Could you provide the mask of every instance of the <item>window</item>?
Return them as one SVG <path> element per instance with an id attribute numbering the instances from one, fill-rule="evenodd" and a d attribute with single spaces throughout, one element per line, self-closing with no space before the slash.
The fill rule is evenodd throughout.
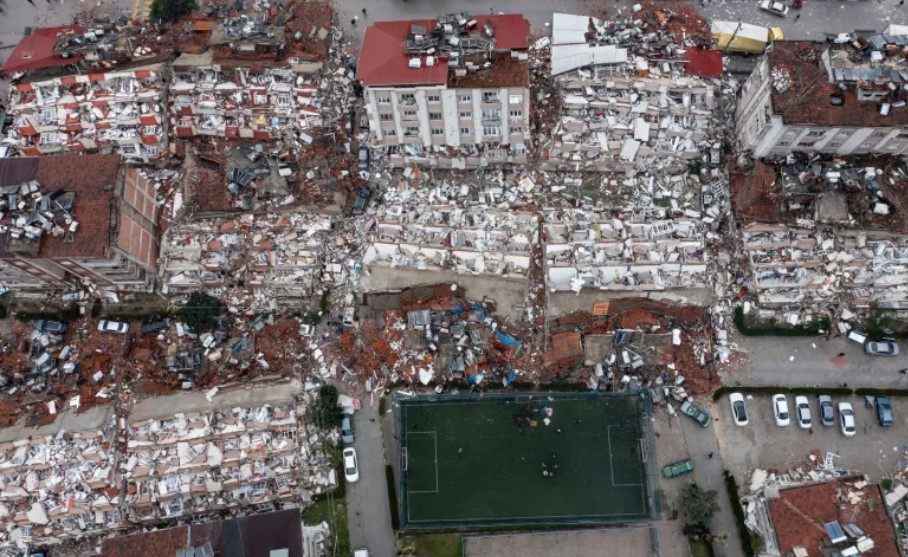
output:
<path id="1" fill-rule="evenodd" d="M 524 133 L 524 128 L 519 126 L 517 127 L 511 127 L 510 129 L 510 133 L 513 134 L 520 134 Z"/>
<path id="2" fill-rule="evenodd" d="M 472 117 L 472 112 L 468 111 L 461 111 L 459 117 L 462 119 L 471 119 Z"/>
<path id="3" fill-rule="evenodd" d="M 156 135 L 158 132 L 158 127 L 154 125 L 150 125 L 152 126 L 144 126 L 143 131 L 143 135 Z"/>
<path id="4" fill-rule="evenodd" d="M 438 95 L 428 95 L 427 100 L 428 102 L 432 103 L 436 103 L 440 102 L 440 96 Z"/>
<path id="5" fill-rule="evenodd" d="M 523 99 L 522 95 L 509 95 L 509 104 L 513 105 L 517 104 L 521 104 L 523 103 Z"/>
<path id="6" fill-rule="evenodd" d="M 393 114 L 389 114 L 383 113 L 384 114 L 380 114 L 380 121 L 393 121 Z"/>
<path id="7" fill-rule="evenodd" d="M 499 101 L 498 92 L 482 92 L 482 101 L 485 103 L 494 103 Z"/>
<path id="8" fill-rule="evenodd" d="M 441 128 L 434 128 L 431 130 L 431 134 L 434 135 L 442 135 L 444 134 L 444 130 Z"/>
<path id="9" fill-rule="evenodd" d="M 414 110 L 405 110 L 403 113 L 404 118 L 416 118 L 417 112 Z"/>
<path id="10" fill-rule="evenodd" d="M 827 143 L 826 147 L 829 148 L 837 148 L 841 146 L 841 143 L 839 142 L 829 142 L 831 143 Z"/>
<path id="11" fill-rule="evenodd" d="M 458 102 L 467 103 L 471 102 L 471 95 L 469 94 L 465 94 L 463 95 L 458 95 Z"/>
<path id="12" fill-rule="evenodd" d="M 464 127 L 460 128 L 460 133 L 463 135 L 469 135 L 472 133 L 471 128 L 467 127 Z"/>
<path id="13" fill-rule="evenodd" d="M 292 106 L 292 100 L 290 95 L 286 94 L 279 94 L 276 99 L 278 107 L 286 108 Z"/>
<path id="14" fill-rule="evenodd" d="M 492 136 L 501 136 L 501 130 L 500 126 L 483 126 L 483 135 L 487 137 Z"/>
<path id="15" fill-rule="evenodd" d="M 395 129 L 392 129 L 388 130 L 384 130 L 384 135 L 388 137 L 391 137 L 396 136 L 396 131 Z"/>
<path id="16" fill-rule="evenodd" d="M 432 120 L 442 120 L 442 113 L 433 112 L 429 112 L 429 119 Z"/>
<path id="17" fill-rule="evenodd" d="M 380 95 L 382 96 L 377 96 L 376 99 L 378 104 L 390 104 L 391 100 L 390 96 Z"/>
<path id="18" fill-rule="evenodd" d="M 415 98 L 414 94 L 409 93 L 399 94 L 399 100 L 402 104 L 409 105 L 415 104 Z"/>
<path id="19" fill-rule="evenodd" d="M 418 127 L 409 126 L 405 128 L 405 133 L 403 134 L 409 136 L 414 135 L 418 135 L 419 133 L 419 127 Z"/>
<path id="20" fill-rule="evenodd" d="M 790 142 L 786 141 L 782 141 L 778 142 L 777 146 L 782 147 L 791 145 L 790 144 Z"/>
<path id="21" fill-rule="evenodd" d="M 509 112 L 510 118 L 515 119 L 517 119 L 522 118 L 523 114 L 523 110 L 512 110 Z"/>
<path id="22" fill-rule="evenodd" d="M 500 111 L 495 109 L 482 109 L 482 121 L 496 121 L 500 119 Z"/>
<path id="23" fill-rule="evenodd" d="M 805 137 L 819 137 L 825 135 L 826 131 L 808 131 L 808 132 Z"/>
<path id="24" fill-rule="evenodd" d="M 149 145 L 145 147 L 145 152 L 147 156 L 151 157 L 155 157 L 159 155 L 160 151 L 160 147 L 157 145 Z"/>

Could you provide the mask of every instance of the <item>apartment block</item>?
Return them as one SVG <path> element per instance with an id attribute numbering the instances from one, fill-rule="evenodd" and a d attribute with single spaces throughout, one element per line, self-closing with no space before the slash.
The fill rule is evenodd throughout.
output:
<path id="1" fill-rule="evenodd" d="M 742 87 L 736 114 L 738 144 L 758 158 L 783 156 L 794 151 L 835 155 L 877 154 L 898 155 L 908 153 L 908 109 L 905 102 L 908 97 L 903 76 L 907 68 L 902 52 L 908 44 L 908 35 L 883 33 L 873 34 L 842 34 L 831 44 L 795 41 L 776 43 L 773 48 L 759 63 Z"/>
<path id="2" fill-rule="evenodd" d="M 0 159 L 0 205 L 6 213 L 9 224 L 3 227 L 0 243 L 0 285 L 22 291 L 46 292 L 46 288 L 66 288 L 76 286 L 89 286 L 117 290 L 149 290 L 153 285 L 155 263 L 157 259 L 157 207 L 154 187 L 147 172 L 125 168 L 118 155 L 85 155 L 76 156 L 33 157 Z"/>
<path id="3" fill-rule="evenodd" d="M 521 15 L 470 16 L 456 14 L 441 16 L 437 19 L 377 22 L 366 30 L 356 75 L 363 85 L 372 142 L 390 156 L 392 164 L 430 161 L 443 167 L 464 168 L 490 163 L 525 163 L 529 132 L 529 73 L 527 54 L 528 21 Z"/>

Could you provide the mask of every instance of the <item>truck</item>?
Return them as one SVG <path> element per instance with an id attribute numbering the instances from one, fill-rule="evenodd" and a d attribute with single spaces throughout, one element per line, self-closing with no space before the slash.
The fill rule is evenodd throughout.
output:
<path id="1" fill-rule="evenodd" d="M 709 415 L 691 402 L 690 400 L 687 400 L 682 403 L 681 412 L 693 419 L 703 427 L 708 427 L 711 421 Z"/>
<path id="2" fill-rule="evenodd" d="M 776 41 L 785 39 L 781 28 L 759 26 L 746 23 L 732 21 L 712 20 L 711 25 L 711 32 L 715 45 L 712 49 L 724 52 L 733 52 L 749 54 L 762 54 Z"/>

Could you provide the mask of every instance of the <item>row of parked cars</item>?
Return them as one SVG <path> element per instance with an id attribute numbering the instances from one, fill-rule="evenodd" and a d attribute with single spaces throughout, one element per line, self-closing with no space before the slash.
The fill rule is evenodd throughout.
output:
<path id="1" fill-rule="evenodd" d="M 803 395 L 795 395 L 793 407 L 789 406 L 787 395 L 777 394 L 772 396 L 772 407 L 776 426 L 785 427 L 791 424 L 793 414 L 796 422 L 801 429 L 811 429 L 814 425 L 813 414 L 808 397 Z M 817 401 L 819 423 L 824 426 L 832 426 L 836 424 L 836 409 L 838 413 L 838 423 L 843 436 L 850 437 L 856 435 L 855 413 L 851 403 L 841 400 L 836 406 L 829 395 L 819 395 Z M 732 393 L 729 397 L 733 418 L 736 425 L 745 427 L 749 422 L 748 412 L 744 397 L 741 393 Z M 882 426 L 887 427 L 893 425 L 894 421 L 891 404 L 888 398 L 880 396 L 872 400 L 876 410 L 878 423 Z"/>

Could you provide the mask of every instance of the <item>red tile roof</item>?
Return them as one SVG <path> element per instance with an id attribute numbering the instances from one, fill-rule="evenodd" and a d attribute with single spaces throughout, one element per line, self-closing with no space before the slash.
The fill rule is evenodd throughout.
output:
<path id="1" fill-rule="evenodd" d="M 0 158 L 0 185 L 14 185 L 33 179 L 40 183 L 43 192 L 51 192 L 62 189 L 75 193 L 72 218 L 80 224 L 70 242 L 47 235 L 43 235 L 38 256 L 44 258 L 91 257 L 104 257 L 111 243 L 110 228 L 113 190 L 118 178 L 120 159 L 119 155 L 92 155 L 70 156 L 59 155 L 31 158 Z M 0 257 L 8 257 L 5 239 L 0 239 Z"/>
<path id="2" fill-rule="evenodd" d="M 419 69 L 409 68 L 409 57 L 405 54 L 404 46 L 412 25 L 421 25 L 430 30 L 435 28 L 437 20 L 433 19 L 376 22 L 368 27 L 365 34 L 358 64 L 357 77 L 366 86 L 446 84 L 448 71 L 446 59 L 437 59 L 435 65 L 430 67 L 425 65 L 425 57 Z M 495 40 L 495 50 L 521 50 L 527 48 L 527 41 L 530 29 L 529 21 L 519 14 L 474 16 L 480 29 L 487 20 L 493 25 Z"/>
<path id="3" fill-rule="evenodd" d="M 77 63 L 82 60 L 82 55 L 63 58 L 53 54 L 53 48 L 59 35 L 67 31 L 81 34 L 86 30 L 80 25 L 61 26 L 35 29 L 31 35 L 23 37 L 0 69 L 4 73 L 12 73 Z"/>
<path id="4" fill-rule="evenodd" d="M 779 499 L 769 500 L 770 512 L 782 555 L 791 554 L 793 546 L 804 546 L 812 557 L 828 554 L 821 550 L 826 533 L 822 527 L 825 523 L 837 521 L 841 524 L 853 522 L 873 540 L 875 547 L 862 555 L 866 557 L 899 557 L 894 531 L 877 486 L 871 483 L 861 490 L 855 489 L 852 483 L 835 481 L 813 486 L 781 490 Z M 837 496 L 837 490 L 846 490 L 861 493 L 861 502 L 855 505 L 840 502 Z"/>
<path id="5" fill-rule="evenodd" d="M 854 85 L 850 85 L 844 93 L 845 102 L 843 106 L 830 105 L 830 94 L 842 92 L 835 83 L 829 83 L 828 75 L 820 59 L 826 45 L 805 41 L 781 41 L 774 44 L 769 54 L 769 68 L 784 68 L 789 74 L 792 84 L 790 88 L 783 92 L 772 91 L 772 105 L 775 112 L 780 115 L 786 124 L 812 124 L 821 126 L 876 127 L 908 126 L 908 107 L 893 108 L 888 116 L 880 116 L 880 103 L 858 101 Z"/>
<path id="6" fill-rule="evenodd" d="M 190 546 L 189 526 L 172 528 L 125 536 L 117 536 L 103 539 L 101 557 L 175 557 L 177 549 L 183 549 Z"/>

